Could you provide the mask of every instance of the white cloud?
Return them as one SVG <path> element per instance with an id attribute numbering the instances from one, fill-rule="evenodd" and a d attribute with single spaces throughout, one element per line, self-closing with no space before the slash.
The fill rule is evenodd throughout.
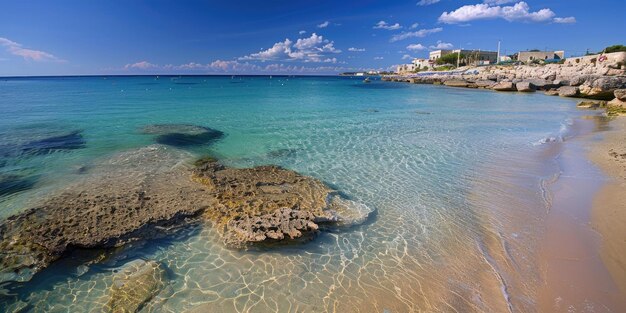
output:
<path id="1" fill-rule="evenodd" d="M 413 59 L 413 57 L 407 54 L 405 54 L 404 56 L 403 54 L 402 60 Z"/>
<path id="2" fill-rule="evenodd" d="M 488 19 L 495 19 L 500 18 L 509 21 L 540 22 L 552 20 L 555 14 L 552 10 L 546 8 L 535 12 L 531 12 L 527 2 L 519 2 L 512 6 L 491 6 L 488 4 L 484 4 L 466 5 L 461 7 L 454 11 L 448 12 L 444 12 L 439 18 L 439 22 L 450 24 L 463 23 L 475 20 Z"/>
<path id="3" fill-rule="evenodd" d="M 166 65 L 165 67 L 167 68 L 172 67 L 177 69 L 188 70 L 205 69 L 207 66 L 204 64 L 197 63 L 193 62 L 190 62 L 190 63 L 178 65 L 179 66 Z"/>
<path id="4" fill-rule="evenodd" d="M 363 48 L 359 48 L 351 47 L 347 49 L 348 51 L 353 52 L 363 52 L 366 50 Z"/>
<path id="5" fill-rule="evenodd" d="M 410 29 L 416 29 L 419 25 L 419 23 L 413 23 L 410 27 Z"/>
<path id="6" fill-rule="evenodd" d="M 576 21 L 575 17 L 564 17 L 566 18 L 555 17 L 553 21 L 556 23 L 563 24 L 567 24 L 576 23 Z"/>
<path id="7" fill-rule="evenodd" d="M 438 42 L 437 40 L 437 45 L 433 45 L 429 46 L 429 49 L 434 50 L 448 50 L 453 48 L 454 47 L 452 43 L 446 43 L 439 40 Z"/>
<path id="8" fill-rule="evenodd" d="M 393 35 L 389 41 L 394 42 L 410 38 L 417 37 L 421 38 L 433 33 L 441 32 L 444 28 L 433 28 L 431 29 L 422 29 L 417 31 L 411 32 L 404 32 L 399 34 Z"/>
<path id="9" fill-rule="evenodd" d="M 236 60 L 218 60 L 205 64 L 191 62 L 186 64 L 174 65 L 170 64 L 162 66 L 144 61 L 125 65 L 123 70 L 132 70 L 142 72 L 189 73 L 187 72 L 216 73 L 262 73 L 266 74 L 279 73 L 312 74 L 329 73 L 333 74 L 348 71 L 360 71 L 364 69 L 342 67 L 340 66 L 313 66 L 315 67 L 292 65 L 287 65 L 280 63 L 274 63 L 263 66 L 247 62 L 240 62 Z M 336 59 L 332 58 L 328 58 L 325 63 L 337 63 Z"/>
<path id="10" fill-rule="evenodd" d="M 334 42 L 323 38 L 323 36 L 313 33 L 309 38 L 299 38 L 294 44 L 288 37 L 285 41 L 275 43 L 271 48 L 239 58 L 239 60 L 245 60 L 268 61 L 276 60 L 291 61 L 313 62 L 328 63 L 336 63 L 337 59 L 327 55 L 341 53 L 341 50 L 334 47 Z"/>
<path id="11" fill-rule="evenodd" d="M 0 37 L 0 46 L 4 46 L 8 52 L 14 55 L 22 57 L 24 60 L 41 61 L 51 61 L 64 62 L 64 61 L 49 53 L 42 51 L 23 48 L 21 44 L 10 40 L 6 38 Z"/>
<path id="12" fill-rule="evenodd" d="M 287 38 L 285 41 L 276 43 L 269 49 L 260 51 L 261 52 L 251 54 L 240 59 L 244 60 L 274 60 L 282 58 L 288 56 L 292 53 L 291 49 L 292 41 Z"/>
<path id="13" fill-rule="evenodd" d="M 293 45 L 295 48 L 300 50 L 311 49 L 315 47 L 323 42 L 323 36 L 320 36 L 315 33 L 314 33 L 308 38 L 304 38 L 298 39 L 294 45 Z"/>
<path id="14" fill-rule="evenodd" d="M 499 5 L 506 4 L 516 2 L 519 0 L 484 0 L 483 3 L 491 5 Z"/>
<path id="15" fill-rule="evenodd" d="M 147 61 L 142 61 L 138 62 L 130 64 L 126 64 L 124 67 L 124 69 L 128 70 L 129 69 L 136 69 L 145 70 L 159 68 L 159 66 L 151 63 Z"/>
<path id="16" fill-rule="evenodd" d="M 374 57 L 374 60 L 382 60 L 385 58 L 381 56 L 378 57 Z"/>
<path id="17" fill-rule="evenodd" d="M 306 31 L 304 30 L 300 30 L 302 31 L 299 31 L 300 36 L 301 35 L 306 34 Z"/>
<path id="18" fill-rule="evenodd" d="M 421 44 L 411 44 L 407 46 L 406 49 L 409 50 L 413 51 L 424 50 L 427 48 Z"/>
<path id="19" fill-rule="evenodd" d="M 420 6 L 425 6 L 434 4 L 440 2 L 440 0 L 421 0 L 416 4 Z"/>
<path id="20" fill-rule="evenodd" d="M 317 25 L 318 28 L 324 28 L 328 27 L 330 23 L 328 22 L 330 21 L 326 21 L 322 23 Z"/>
<path id="21" fill-rule="evenodd" d="M 381 19 L 373 28 L 373 29 L 377 29 L 396 30 L 402 28 L 402 26 L 398 23 L 393 24 L 389 24 L 386 22 L 382 20 Z"/>

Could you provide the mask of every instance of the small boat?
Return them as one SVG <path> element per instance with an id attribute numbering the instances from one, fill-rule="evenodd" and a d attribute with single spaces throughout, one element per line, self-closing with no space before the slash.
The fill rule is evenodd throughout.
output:
<path id="1" fill-rule="evenodd" d="M 365 83 L 371 83 L 371 79 L 370 81 L 369 77 L 366 78 L 362 81 Z"/>

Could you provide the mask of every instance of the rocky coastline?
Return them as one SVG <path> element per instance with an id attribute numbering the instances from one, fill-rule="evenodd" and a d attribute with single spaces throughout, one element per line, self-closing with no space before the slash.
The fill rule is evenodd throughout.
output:
<path id="1" fill-rule="evenodd" d="M 614 115 L 626 113 L 626 52 L 606 54 L 606 61 L 600 62 L 595 59 L 585 59 L 577 63 L 573 61 L 562 64 L 532 65 L 522 65 L 512 66 L 496 65 L 472 68 L 454 72 L 427 72 L 405 75 L 386 75 L 380 79 L 384 81 L 442 85 L 453 87 L 485 89 L 504 92 L 532 92 L 541 91 L 548 95 L 554 96 L 583 98 L 595 100 L 607 101 L 606 106 L 609 114 Z"/>

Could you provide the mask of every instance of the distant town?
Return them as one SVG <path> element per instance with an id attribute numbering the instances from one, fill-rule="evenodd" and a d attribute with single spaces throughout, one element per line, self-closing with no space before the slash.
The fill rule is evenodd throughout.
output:
<path id="1" fill-rule="evenodd" d="M 499 52 L 495 51 L 454 49 L 456 50 L 440 50 L 430 51 L 428 59 L 416 58 L 409 64 L 403 64 L 398 66 L 396 72 L 400 74 L 434 70 L 447 70 L 463 66 L 477 66 L 490 65 L 498 63 L 513 63 L 517 61 L 525 63 L 537 62 L 548 63 L 556 63 L 564 59 L 564 50 L 556 51 L 542 51 L 536 50 L 522 51 L 510 56 L 501 56 Z"/>
<path id="2" fill-rule="evenodd" d="M 345 76 L 363 76 L 374 75 L 397 74 L 403 75 L 421 72 L 432 71 L 447 71 L 456 69 L 460 67 L 473 67 L 493 65 L 505 65 L 565 63 L 565 50 L 542 51 L 537 49 L 522 51 L 509 55 L 501 55 L 499 51 L 454 49 L 448 50 L 442 49 L 431 51 L 428 58 L 414 58 L 411 63 L 397 65 L 395 72 L 389 71 L 377 71 L 373 70 L 360 72 L 346 72 L 339 75 Z M 588 56 L 625 50 L 624 46 L 616 45 L 617 46 L 608 47 L 600 53 L 587 53 Z"/>

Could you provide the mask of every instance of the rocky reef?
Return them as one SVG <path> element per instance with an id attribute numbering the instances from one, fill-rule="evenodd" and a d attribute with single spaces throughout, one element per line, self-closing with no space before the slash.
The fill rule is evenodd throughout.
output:
<path id="1" fill-rule="evenodd" d="M 177 147 L 187 147 L 208 144 L 223 137 L 224 133 L 218 130 L 206 127 L 186 124 L 156 124 L 146 126 L 140 131 L 144 134 L 156 135 L 155 142 L 161 144 Z"/>
<path id="2" fill-rule="evenodd" d="M 21 152 L 28 154 L 46 154 L 57 151 L 66 150 L 71 150 L 84 148 L 86 146 L 86 142 L 83 137 L 80 131 L 76 130 L 62 135 L 50 137 L 32 141 L 24 144 L 21 148 Z"/>
<path id="3" fill-rule="evenodd" d="M 193 223 L 209 222 L 223 234 L 224 243 L 233 248 L 245 248 L 252 244 L 290 240 L 308 237 L 316 233 L 321 225 L 350 226 L 364 221 L 372 211 L 368 207 L 340 196 L 320 181 L 277 166 L 262 166 L 240 169 L 228 167 L 211 158 L 200 159 L 192 166 L 188 164 L 189 154 L 161 145 L 156 145 L 123 153 L 94 166 L 89 176 L 43 199 L 24 212 L 0 222 L 0 281 L 24 281 L 68 252 L 79 248 L 107 248 L 120 246 L 134 240 L 151 238 L 164 235 Z"/>
<path id="4" fill-rule="evenodd" d="M 203 198 L 204 191 L 201 185 L 190 183 L 189 175 L 183 166 L 173 166 L 179 153 L 174 153 L 163 147 L 151 147 L 120 155 L 109 161 L 110 163 L 96 170 L 96 174 L 83 181 L 77 182 L 43 200 L 21 214 L 10 217 L 0 224 L 0 281 L 11 280 L 27 280 L 34 273 L 47 266 L 68 251 L 78 248 L 105 248 L 119 246 L 133 240 L 158 235 L 167 229 L 183 223 L 188 223 L 187 219 L 197 216 L 209 205 Z M 145 171 L 136 168 L 145 166 Z"/>
<path id="5" fill-rule="evenodd" d="M 368 209 L 364 210 L 357 203 L 347 199 L 343 199 L 334 191 L 320 181 L 277 166 L 271 165 L 240 169 L 225 167 L 215 160 L 206 159 L 194 169 L 193 179 L 207 186 L 208 191 L 214 198 L 212 207 L 205 211 L 205 216 L 223 230 L 225 243 L 230 246 L 241 248 L 252 243 L 301 238 L 317 231 L 320 224 L 348 225 L 357 221 L 363 221 L 372 211 Z"/>
<path id="6" fill-rule="evenodd" d="M 1 197 L 27 190 L 31 188 L 36 184 L 37 180 L 36 176 L 26 176 L 14 174 L 6 174 L 0 173 L 0 197 Z"/>

